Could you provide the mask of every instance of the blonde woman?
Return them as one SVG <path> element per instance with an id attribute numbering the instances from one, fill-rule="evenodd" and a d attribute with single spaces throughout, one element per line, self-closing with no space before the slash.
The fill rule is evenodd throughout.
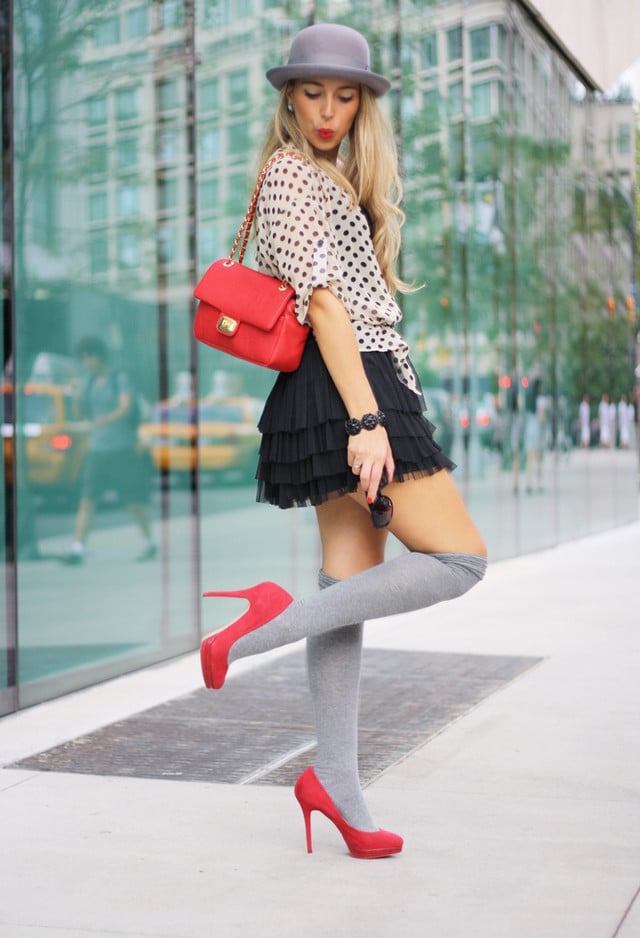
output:
<path id="1" fill-rule="evenodd" d="M 287 64 L 267 71 L 267 78 L 281 94 L 262 155 L 284 154 L 268 169 L 256 213 L 257 260 L 262 270 L 289 282 L 296 290 L 297 316 L 312 329 L 299 370 L 278 376 L 259 423 L 262 439 L 258 470 L 258 499 L 284 508 L 311 505 L 315 507 L 322 549 L 321 592 L 297 601 L 275 583 L 264 583 L 243 591 L 211 591 L 210 596 L 235 596 L 249 601 L 249 609 L 227 629 L 203 639 L 201 653 L 206 686 L 221 688 L 230 662 L 306 637 L 309 680 L 316 721 L 317 747 L 315 763 L 302 774 L 294 789 L 306 822 L 307 848 L 311 852 L 310 814 L 318 809 L 334 822 L 353 856 L 370 859 L 400 852 L 402 837 L 378 827 L 367 811 L 358 777 L 357 720 L 363 621 L 419 609 L 463 594 L 484 576 L 486 548 L 450 477 L 453 464 L 432 439 L 432 425 L 423 417 L 424 401 L 404 340 L 396 328 L 402 316 L 393 296 L 402 286 L 394 270 L 402 220 L 401 189 L 393 140 L 377 101 L 390 87 L 388 80 L 370 70 L 367 40 L 346 25 L 308 26 L 294 38 Z M 399 557 L 385 562 L 385 545 L 390 532 L 408 549 Z"/>

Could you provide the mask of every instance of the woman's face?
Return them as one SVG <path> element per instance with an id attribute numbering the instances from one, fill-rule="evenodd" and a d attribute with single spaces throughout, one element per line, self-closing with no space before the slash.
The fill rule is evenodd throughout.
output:
<path id="1" fill-rule="evenodd" d="M 287 91 L 288 101 L 293 105 L 296 121 L 302 133 L 315 152 L 336 163 L 340 143 L 349 132 L 352 126 L 360 105 L 360 88 L 358 83 L 342 79 L 319 78 L 317 79 L 300 79 L 291 84 Z"/>

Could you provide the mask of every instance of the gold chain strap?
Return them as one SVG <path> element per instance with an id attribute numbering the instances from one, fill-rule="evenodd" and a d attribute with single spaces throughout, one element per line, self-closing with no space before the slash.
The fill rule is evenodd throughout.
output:
<path id="1" fill-rule="evenodd" d="M 267 162 L 263 168 L 259 176 L 248 208 L 237 235 L 226 263 L 229 265 L 234 263 L 234 256 L 240 242 L 242 241 L 238 258 L 238 263 L 242 264 L 246 250 L 255 214 L 258 199 L 263 182 L 270 167 L 279 159 L 286 157 L 290 157 L 300 161 L 304 161 L 304 156 L 290 151 L 275 153 Z"/>

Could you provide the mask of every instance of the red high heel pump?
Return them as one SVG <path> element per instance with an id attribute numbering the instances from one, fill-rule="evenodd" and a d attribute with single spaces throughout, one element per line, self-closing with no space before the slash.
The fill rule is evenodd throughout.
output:
<path id="1" fill-rule="evenodd" d="M 222 631 L 210 634 L 203 639 L 201 645 L 201 664 L 205 685 L 209 688 L 219 689 L 223 686 L 228 668 L 228 654 L 231 647 L 239 638 L 259 628 L 277 616 L 293 602 L 293 597 L 279 585 L 269 582 L 264 582 L 245 590 L 231 591 L 212 591 L 203 593 L 203 597 L 234 597 L 246 599 L 250 605 L 247 611 Z"/>
<path id="2" fill-rule="evenodd" d="M 403 840 L 400 836 L 382 829 L 373 832 L 361 831 L 347 824 L 327 792 L 318 779 L 313 768 L 309 766 L 299 778 L 295 785 L 294 792 L 303 812 L 305 823 L 308 853 L 312 853 L 311 822 L 311 812 L 315 810 L 320 811 L 337 827 L 353 857 L 363 859 L 382 858 L 402 851 Z"/>

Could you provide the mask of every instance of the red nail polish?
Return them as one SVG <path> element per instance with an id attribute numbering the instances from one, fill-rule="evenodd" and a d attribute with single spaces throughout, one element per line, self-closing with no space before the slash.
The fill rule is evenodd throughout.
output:
<path id="1" fill-rule="evenodd" d="M 367 496 L 367 501 L 369 505 L 373 504 L 374 499 L 373 498 L 369 496 L 368 498 Z"/>

